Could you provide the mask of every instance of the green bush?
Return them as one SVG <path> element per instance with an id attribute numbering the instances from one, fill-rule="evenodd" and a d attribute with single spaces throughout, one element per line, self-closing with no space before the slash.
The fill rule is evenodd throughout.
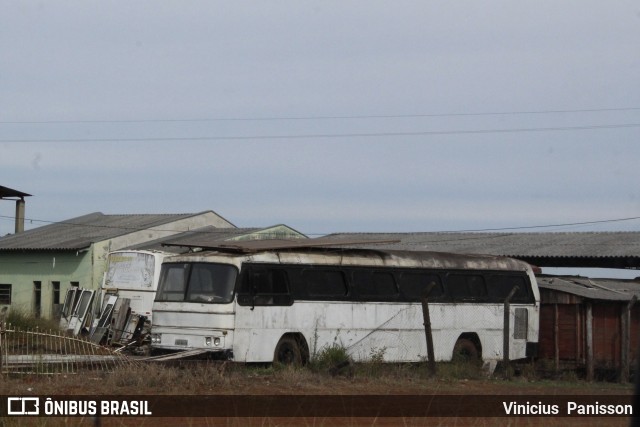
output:
<path id="1" fill-rule="evenodd" d="M 346 348 L 336 343 L 332 344 L 333 345 L 323 347 L 315 356 L 313 360 L 311 361 L 310 366 L 312 370 L 325 370 L 337 367 L 337 366 L 344 365 L 351 363 L 351 359 L 347 352 Z"/>

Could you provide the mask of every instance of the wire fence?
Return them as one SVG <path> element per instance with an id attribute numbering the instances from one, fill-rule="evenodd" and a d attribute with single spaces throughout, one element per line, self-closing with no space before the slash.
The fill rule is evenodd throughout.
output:
<path id="1" fill-rule="evenodd" d="M 0 328 L 0 374 L 17 374 L 21 373 L 36 374 L 46 374 L 77 373 L 81 371 L 90 369 L 99 370 L 113 370 L 137 362 L 123 354 L 106 347 L 101 346 L 80 337 L 69 336 L 59 330 L 22 329 L 10 324 L 1 323 Z"/>

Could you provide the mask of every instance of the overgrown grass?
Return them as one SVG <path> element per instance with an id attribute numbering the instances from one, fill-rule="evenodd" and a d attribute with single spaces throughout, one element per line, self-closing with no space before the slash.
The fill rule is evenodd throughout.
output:
<path id="1" fill-rule="evenodd" d="M 484 380 L 488 377 L 480 362 L 464 360 L 438 363 L 436 375 L 432 377 L 425 362 L 419 363 L 390 363 L 385 361 L 386 348 L 372 348 L 368 357 L 368 362 L 354 362 L 346 348 L 339 343 L 335 342 L 314 352 L 306 367 L 298 367 L 266 364 L 262 365 L 246 365 L 229 362 L 214 362 L 210 363 L 192 362 L 182 362 L 176 365 L 148 364 L 136 364 L 118 369 L 112 372 L 96 372 L 91 374 L 106 388 L 116 390 L 120 388 L 143 389 L 162 389 L 170 385 L 174 385 L 183 391 L 194 392 L 229 386 L 232 382 L 245 381 L 268 384 L 272 381 L 283 382 L 294 385 L 322 385 L 334 377 L 341 377 L 348 380 L 383 381 L 391 383 L 395 381 L 437 381 Z M 59 330 L 59 325 L 55 320 L 39 319 L 16 310 L 11 310 L 4 320 L 19 329 Z M 512 372 L 514 379 L 521 381 L 540 381 L 549 377 L 547 371 L 553 367 L 552 362 L 541 360 L 534 365 L 524 365 Z M 553 379 L 569 382 L 580 383 L 582 379 L 573 371 L 554 372 Z M 502 371 L 496 371 L 495 378 L 502 379 Z"/>
<path id="2" fill-rule="evenodd" d="M 26 314 L 18 310 L 13 309 L 8 312 L 5 318 L 5 322 L 18 329 L 25 330 L 32 330 L 36 329 L 45 330 L 60 330 L 59 323 L 58 321 L 51 319 L 37 318 L 30 314 Z"/>

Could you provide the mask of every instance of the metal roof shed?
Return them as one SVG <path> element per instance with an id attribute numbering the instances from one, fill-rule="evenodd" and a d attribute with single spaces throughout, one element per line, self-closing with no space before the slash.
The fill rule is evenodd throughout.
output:
<path id="1" fill-rule="evenodd" d="M 597 279 L 569 276 L 548 276 L 542 275 L 537 277 L 541 296 L 540 330 L 539 341 L 539 358 L 553 360 L 555 369 L 559 370 L 562 365 L 586 368 L 587 378 L 592 379 L 596 371 L 609 374 L 615 373 L 620 380 L 628 380 L 630 367 L 638 357 L 638 346 L 640 342 L 640 305 L 634 304 L 640 295 L 640 282 L 633 280 Z"/>
<path id="2" fill-rule="evenodd" d="M 540 267 L 588 267 L 640 269 L 640 232 L 546 232 L 542 233 L 474 232 L 417 232 L 415 233 L 348 233 L 332 234 L 325 237 L 339 242 L 357 239 L 362 241 L 371 240 L 397 240 L 397 243 L 383 245 L 361 244 L 361 246 L 385 249 L 435 251 L 468 254 L 486 254 L 516 258 Z"/>

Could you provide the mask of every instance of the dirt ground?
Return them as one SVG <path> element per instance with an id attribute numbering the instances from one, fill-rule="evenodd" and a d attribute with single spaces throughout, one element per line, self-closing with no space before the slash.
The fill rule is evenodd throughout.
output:
<path id="1" fill-rule="evenodd" d="M 226 395 L 288 396 L 329 395 L 422 395 L 429 396 L 448 395 L 481 396 L 492 395 L 509 396 L 516 400 L 521 396 L 607 396 L 633 396 L 633 385 L 596 382 L 590 383 L 574 379 L 570 381 L 554 381 L 534 379 L 518 376 L 509 380 L 484 378 L 463 373 L 441 373 L 434 378 L 425 373 L 424 369 L 409 367 L 351 367 L 335 375 L 303 368 L 247 367 L 224 363 L 168 366 L 155 364 L 138 364 L 111 372 L 95 371 L 49 375 L 15 375 L 3 378 L 0 384 L 0 395 L 29 395 L 46 396 L 79 395 L 85 396 L 112 395 L 140 396 L 151 395 L 210 396 Z M 99 419 L 87 417 L 3 418 L 1 426 L 20 426 L 27 425 L 50 426 L 64 425 L 79 426 L 172 426 L 176 425 L 199 426 L 289 426 L 293 425 L 308 426 L 421 426 L 628 426 L 630 418 L 606 417 L 529 417 L 524 415 L 516 417 L 379 418 L 371 417 L 338 418 L 334 417 L 280 418 L 254 417 L 207 418 L 201 417 L 164 418 L 106 417 Z"/>

